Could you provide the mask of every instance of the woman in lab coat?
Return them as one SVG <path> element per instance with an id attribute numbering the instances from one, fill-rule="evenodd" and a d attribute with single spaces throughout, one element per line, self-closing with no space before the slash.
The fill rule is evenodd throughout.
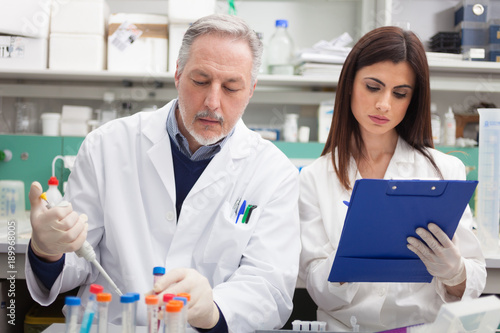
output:
<path id="1" fill-rule="evenodd" d="M 433 278 L 431 283 L 330 283 L 328 278 L 339 242 L 347 209 L 343 201 L 349 201 L 355 180 L 360 178 L 397 179 L 465 179 L 465 167 L 459 159 L 434 150 L 431 136 L 429 70 L 423 45 L 414 33 L 395 27 L 382 27 L 367 33 L 353 48 L 345 62 L 339 80 L 331 129 L 321 157 L 301 172 L 299 208 L 300 213 L 302 246 L 300 276 L 312 298 L 318 306 L 317 319 L 326 322 L 330 331 L 352 331 L 351 317 L 355 316 L 361 330 L 378 331 L 433 321 L 443 303 L 479 296 L 484 288 L 486 279 L 485 263 L 479 244 L 472 231 L 472 215 L 468 206 L 451 241 L 436 225 L 430 224 L 427 229 L 419 228 L 417 232 L 424 242 L 412 237 L 408 238 L 408 248 L 420 257 Z"/>

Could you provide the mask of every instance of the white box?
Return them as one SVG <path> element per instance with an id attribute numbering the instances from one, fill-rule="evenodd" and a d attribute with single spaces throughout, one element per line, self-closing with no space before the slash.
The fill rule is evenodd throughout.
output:
<path id="1" fill-rule="evenodd" d="M 198 19 L 204 16 L 210 15 L 215 13 L 216 0 L 168 0 L 168 15 L 170 23 L 192 23 Z"/>
<path id="2" fill-rule="evenodd" d="M 92 112 L 94 110 L 90 107 L 85 106 L 63 105 L 62 108 L 62 120 L 80 120 L 85 122 L 91 119 L 92 117 Z"/>
<path id="3" fill-rule="evenodd" d="M 14 36 L 0 36 L 0 69 L 25 69 L 29 70 L 38 69 L 47 69 L 48 43 L 47 38 L 34 38 Z"/>
<path id="4" fill-rule="evenodd" d="M 169 31 L 168 64 L 168 71 L 174 73 L 176 70 L 176 65 L 179 52 L 182 42 L 183 37 L 190 25 L 186 23 L 169 23 Z"/>
<path id="5" fill-rule="evenodd" d="M 166 72 L 167 68 L 168 40 L 168 21 L 167 17 L 163 15 L 145 14 L 133 14 L 120 13 L 111 15 L 109 22 L 108 41 L 108 71 L 139 72 L 145 73 L 152 72 Z"/>
<path id="6" fill-rule="evenodd" d="M 60 70 L 85 71 L 83 70 L 97 71 L 105 69 L 105 56 L 106 46 L 103 36 L 97 35 L 71 34 L 50 34 L 49 68 Z"/>
<path id="7" fill-rule="evenodd" d="M 106 1 L 102 0 L 66 0 L 62 2 L 55 0 L 52 4 L 50 27 L 50 33 L 65 33 L 88 34 L 93 34 L 105 36 L 106 28 L 109 15 L 109 7 Z"/>
<path id="8" fill-rule="evenodd" d="M 51 11 L 51 6 L 52 0 L 17 0 L 13 1 L 3 1 L 1 4 L 2 9 L 0 11 L 0 34 L 2 34 L 40 38 L 48 38 L 49 34 L 49 26 Z"/>
<path id="9" fill-rule="evenodd" d="M 330 130 L 334 109 L 334 100 L 325 101 L 320 103 L 318 110 L 318 142 L 322 143 L 326 143 L 327 138 Z"/>
<path id="10" fill-rule="evenodd" d="M 78 120 L 61 120 L 60 129 L 60 135 L 63 136 L 86 136 L 89 132 L 88 127 L 89 129 L 89 127 L 86 121 Z"/>

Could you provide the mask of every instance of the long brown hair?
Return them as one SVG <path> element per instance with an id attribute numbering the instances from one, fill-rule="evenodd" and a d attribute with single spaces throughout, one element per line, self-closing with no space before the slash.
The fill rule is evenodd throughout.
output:
<path id="1" fill-rule="evenodd" d="M 430 94 L 429 69 L 424 47 L 419 39 L 413 32 L 404 30 L 398 27 L 388 26 L 375 29 L 364 35 L 355 45 L 347 57 L 342 69 L 337 87 L 333 117 L 328 137 L 321 156 L 332 152 L 332 160 L 335 171 L 342 185 L 348 190 L 351 186 L 348 172 L 351 154 L 351 140 L 354 140 L 357 151 L 361 152 L 364 144 L 361 135 L 359 125 L 352 113 L 351 106 L 351 96 L 355 75 L 361 68 L 385 61 L 391 61 L 395 64 L 406 61 L 416 74 L 416 82 L 414 91 L 404 119 L 396 127 L 396 131 L 408 144 L 428 158 L 440 176 L 442 176 L 432 157 L 425 148 L 429 147 L 433 148 L 430 114 Z M 335 150 L 338 146 L 338 162 L 335 158 Z"/>

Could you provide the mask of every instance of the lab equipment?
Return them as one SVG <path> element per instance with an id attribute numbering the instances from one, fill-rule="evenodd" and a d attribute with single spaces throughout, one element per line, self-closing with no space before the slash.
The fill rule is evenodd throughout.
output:
<path id="1" fill-rule="evenodd" d="M 31 102 L 23 102 L 20 100 L 15 103 L 16 117 L 15 129 L 15 133 L 30 134 L 35 134 L 37 126 L 36 109 L 35 104 Z"/>
<path id="2" fill-rule="evenodd" d="M 305 331 L 322 332 L 326 331 L 326 322 L 318 321 L 308 321 L 294 320 L 292 323 L 292 330 L 295 331 Z"/>
<path id="3" fill-rule="evenodd" d="M 66 323 L 66 328 L 65 332 L 68 333 L 76 333 L 77 331 L 78 319 L 80 308 L 81 303 L 81 299 L 79 297 L 67 296 L 65 299 L 65 304 L 67 308 Z"/>
<path id="4" fill-rule="evenodd" d="M 103 292 L 104 288 L 97 284 L 90 284 L 90 294 L 85 310 L 81 326 L 80 333 L 89 333 L 91 328 L 95 313 L 96 313 L 97 307 L 96 295 Z"/>
<path id="5" fill-rule="evenodd" d="M 49 178 L 48 185 L 48 189 L 46 193 L 47 199 L 47 201 L 51 202 L 53 205 L 57 205 L 61 202 L 63 198 L 61 193 L 58 188 L 59 183 L 58 179 L 54 176 L 53 176 Z"/>
<path id="6" fill-rule="evenodd" d="M 82 246 L 79 250 L 75 251 L 78 257 L 82 257 L 95 266 L 112 287 L 117 294 L 117 295 L 122 296 L 123 294 L 111 278 L 102 267 L 96 259 L 96 255 L 94 250 L 88 241 L 85 241 Z M 40 195 L 40 198 L 47 202 L 46 208 L 50 209 L 54 207 L 54 204 L 49 201 L 45 192 Z M 63 201 L 59 204 L 68 204 Z"/>
<path id="7" fill-rule="evenodd" d="M 125 294 L 120 297 L 120 301 L 122 305 L 122 333 L 135 333 L 135 322 L 134 303 L 136 299 L 134 295 L 130 294 Z"/>
<path id="8" fill-rule="evenodd" d="M 153 268 L 153 287 L 161 277 L 162 276 L 165 274 L 165 268 L 161 266 L 157 266 Z M 159 330 L 161 322 L 162 321 L 158 320 L 158 330 Z M 161 307 L 157 310 L 161 311 Z"/>
<path id="9" fill-rule="evenodd" d="M 140 293 L 130 292 L 125 294 L 130 295 L 134 297 L 133 307 L 132 311 L 132 315 L 133 327 L 137 326 L 136 325 L 136 320 L 138 303 L 140 300 Z"/>
<path id="10" fill-rule="evenodd" d="M 157 333 L 159 330 L 158 304 L 159 303 L 158 296 L 156 295 L 149 295 L 145 297 L 145 302 L 147 306 L 147 332 L 150 333 Z"/>
<path id="11" fill-rule="evenodd" d="M 186 332 L 187 320 L 187 312 L 188 308 L 187 307 L 187 303 L 188 301 L 186 297 L 178 296 L 176 296 L 172 299 L 175 300 L 181 301 L 183 302 L 183 306 L 181 312 L 181 322 L 185 324 L 180 328 L 182 328 L 182 332 Z"/>
<path id="12" fill-rule="evenodd" d="M 109 293 L 98 293 L 96 297 L 98 305 L 98 333 L 107 333 L 108 329 L 108 313 L 109 303 L 110 303 L 112 299 L 112 295 Z"/>
<path id="13" fill-rule="evenodd" d="M 408 249 L 406 240 L 408 236 L 417 236 L 414 231 L 419 227 L 427 228 L 428 221 L 434 221 L 451 240 L 466 207 L 477 185 L 477 181 L 443 180 L 405 180 L 359 179 L 354 185 L 337 251 L 328 280 L 332 282 L 431 282 L 433 277 L 418 256 Z M 400 223 L 403 216 L 405 223 Z"/>
<path id="14" fill-rule="evenodd" d="M 448 111 L 445 115 L 444 132 L 444 140 L 445 140 L 444 144 L 448 146 L 454 146 L 456 143 L 456 122 L 454 114 L 451 107 L 449 107 Z"/>
<path id="15" fill-rule="evenodd" d="M 478 180 L 479 182 L 477 196 L 476 211 L 478 227 L 478 237 L 481 243 L 483 251 L 486 257 L 498 254 L 499 248 L 499 220 L 500 198 L 500 109 L 488 109 L 478 108 L 480 125 L 479 132 Z"/>
<path id="16" fill-rule="evenodd" d="M 166 304 L 167 304 L 176 296 L 175 294 L 167 293 L 165 294 L 163 294 L 163 302 L 165 305 L 164 309 L 163 318 L 164 323 L 163 332 L 166 332 L 166 325 L 167 319 Z"/>
<path id="17" fill-rule="evenodd" d="M 284 138 L 286 142 L 297 142 L 298 138 L 298 121 L 299 115 L 297 114 L 286 114 L 285 118 L 284 129 Z"/>
<path id="18" fill-rule="evenodd" d="M 269 74 L 277 75 L 293 75 L 294 71 L 293 61 L 294 43 L 287 30 L 288 24 L 288 20 L 276 20 L 275 25 L 276 28 L 274 34 L 271 36 L 268 47 L 268 70 Z"/>
<path id="19" fill-rule="evenodd" d="M 42 113 L 40 117 L 42 122 L 42 135 L 47 136 L 58 136 L 62 133 L 60 133 L 61 113 L 54 113 L 50 112 L 48 113 Z"/>
<path id="20" fill-rule="evenodd" d="M 182 312 L 183 304 L 181 301 L 171 300 L 165 306 L 166 310 L 165 329 L 165 333 L 183 333 L 183 328 L 187 324 L 182 322 Z"/>

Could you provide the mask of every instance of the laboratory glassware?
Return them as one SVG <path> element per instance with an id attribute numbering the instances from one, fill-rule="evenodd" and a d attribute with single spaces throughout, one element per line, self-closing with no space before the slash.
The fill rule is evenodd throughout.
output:
<path id="1" fill-rule="evenodd" d="M 88 301 L 85 310 L 81 326 L 80 333 L 89 333 L 91 328 L 92 323 L 97 309 L 96 295 L 103 292 L 104 288 L 100 285 L 96 284 L 91 284 L 89 289 L 90 293 Z"/>
<path id="2" fill-rule="evenodd" d="M 65 299 L 65 304 L 67 308 L 67 313 L 65 321 L 66 321 L 66 328 L 65 332 L 68 333 L 77 333 L 78 318 L 80 309 L 81 301 L 82 300 L 78 297 L 68 296 Z"/>
<path id="3" fill-rule="evenodd" d="M 147 306 L 147 332 L 150 333 L 157 333 L 159 329 L 158 302 L 159 304 L 158 296 L 156 295 L 149 295 L 145 297 L 145 302 Z"/>
<path id="4" fill-rule="evenodd" d="M 96 297 L 98 305 L 98 333 L 107 333 L 108 329 L 108 315 L 109 303 L 110 303 L 112 299 L 112 295 L 109 293 L 99 293 Z"/>
<path id="5" fill-rule="evenodd" d="M 134 304 L 136 300 L 135 296 L 131 294 L 125 294 L 120 297 L 120 301 L 122 305 L 122 333 L 135 333 L 135 321 Z"/>

